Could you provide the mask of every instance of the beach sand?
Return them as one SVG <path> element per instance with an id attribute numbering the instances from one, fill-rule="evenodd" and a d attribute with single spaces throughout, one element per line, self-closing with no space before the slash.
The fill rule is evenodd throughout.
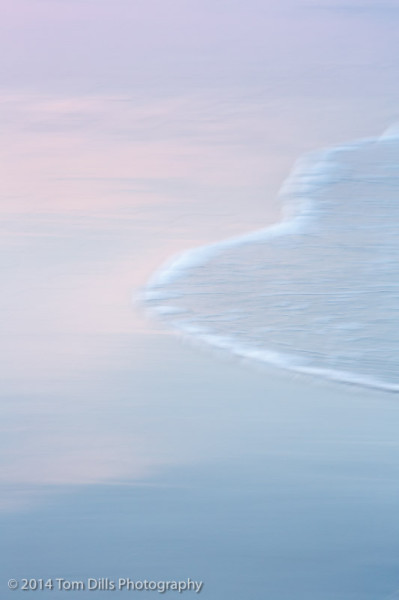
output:
<path id="1" fill-rule="evenodd" d="M 399 502 L 398 445 L 399 406 L 396 395 L 302 376 L 246 362 L 193 345 L 148 317 L 138 301 L 141 287 L 167 256 L 199 242 L 215 241 L 215 228 L 206 240 L 203 227 L 206 217 L 180 229 L 181 205 L 167 208 L 171 227 L 161 231 L 158 206 L 148 211 L 145 229 L 142 220 L 125 222 L 122 214 L 93 226 L 90 216 L 42 217 L 26 226 L 30 234 L 8 240 L 7 294 L 3 297 L 3 309 L 8 316 L 1 350 L 4 369 L 2 409 L 4 455 L 1 472 L 2 579 L 44 577 L 87 582 L 89 578 L 164 581 L 190 579 L 203 582 L 202 598 L 305 600 L 394 599 L 399 585 L 397 558 L 399 549 L 397 507 Z M 271 195 L 264 208 L 264 224 L 277 218 Z M 93 589 L 90 598 L 115 594 L 113 590 Z M 64 597 L 65 591 L 54 589 L 50 597 Z M 15 599 L 26 592 L 12 591 Z"/>
<path id="2" fill-rule="evenodd" d="M 115 469 L 124 461 L 131 467 L 133 439 L 136 443 L 137 476 L 123 474 L 107 481 L 75 485 L 64 482 L 57 485 L 29 483 L 3 486 L 5 494 L 29 498 L 28 505 L 1 517 L 2 543 L 7 549 L 2 565 L 3 572 L 29 577 L 62 577 L 76 580 L 102 577 L 157 581 L 189 578 L 205 582 L 200 597 L 306 599 L 388 598 L 398 585 L 397 558 L 399 543 L 397 517 L 399 490 L 397 473 L 399 408 L 396 396 L 262 370 L 198 351 L 170 335 L 157 334 L 142 336 L 119 336 L 121 352 L 140 352 L 140 364 L 115 370 L 106 369 L 86 383 L 85 398 L 101 398 L 101 417 L 106 423 L 107 440 L 101 442 L 105 464 L 109 458 L 106 446 L 118 451 Z M 63 428 L 79 440 L 79 427 L 94 430 L 100 407 L 83 406 L 70 423 L 63 419 Z M 78 382 L 68 390 L 71 401 L 82 384 Z M 91 597 L 104 597 L 105 591 L 90 591 Z M 79 456 L 83 471 L 86 458 Z M 42 452 L 47 452 L 48 443 L 45 439 Z"/>
<path id="3" fill-rule="evenodd" d="M 2 454 L 0 460 L 1 599 L 20 598 L 26 591 L 5 589 L 9 578 L 82 580 L 98 578 L 166 581 L 189 578 L 205 582 L 200 597 L 209 600 L 393 600 L 399 596 L 398 447 L 398 395 L 332 383 L 246 363 L 191 345 L 147 317 L 136 301 L 155 270 L 176 253 L 270 225 L 281 218 L 277 191 L 302 153 L 380 133 L 397 119 L 397 7 L 388 1 L 378 8 L 360 0 L 344 5 L 286 0 L 278 5 L 260 0 L 189 3 L 173 0 L 141 2 L 56 2 L 17 0 L 7 6 L 1 39 L 3 75 L 0 107 L 2 115 L 1 294 L 2 334 L 0 338 Z M 88 590 L 89 598 L 120 597 L 115 591 Z M 66 590 L 35 591 L 36 595 L 65 598 Z M 70 591 L 68 598 L 85 598 L 86 592 Z"/>

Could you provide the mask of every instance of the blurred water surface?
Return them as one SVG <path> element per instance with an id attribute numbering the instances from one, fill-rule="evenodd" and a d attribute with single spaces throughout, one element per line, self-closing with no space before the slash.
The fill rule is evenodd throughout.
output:
<path id="1" fill-rule="evenodd" d="M 276 193 L 296 158 L 306 151 L 377 133 L 397 119 L 397 10 L 394 4 L 287 2 L 189 2 L 178 0 L 139 2 L 17 0 L 2 7 L 0 50 L 2 134 L 1 253 L 1 428 L 2 586 L 9 577 L 123 577 L 131 569 L 141 577 L 192 577 L 205 580 L 204 598 L 381 598 L 397 589 L 397 486 L 397 405 L 390 399 L 316 387 L 249 372 L 186 348 L 149 320 L 130 300 L 167 256 L 277 221 L 281 212 Z"/>

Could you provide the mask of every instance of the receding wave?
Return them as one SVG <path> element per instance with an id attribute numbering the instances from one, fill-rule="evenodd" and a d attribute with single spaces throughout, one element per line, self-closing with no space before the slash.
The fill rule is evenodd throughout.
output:
<path id="1" fill-rule="evenodd" d="M 144 300 L 149 309 L 170 326 L 200 341 L 239 356 L 309 375 L 316 375 L 339 381 L 399 392 L 399 127 L 393 126 L 383 136 L 365 139 L 310 154 L 299 160 L 281 189 L 282 220 L 273 226 L 251 233 L 187 251 L 171 260 L 154 275 L 144 290 Z"/>

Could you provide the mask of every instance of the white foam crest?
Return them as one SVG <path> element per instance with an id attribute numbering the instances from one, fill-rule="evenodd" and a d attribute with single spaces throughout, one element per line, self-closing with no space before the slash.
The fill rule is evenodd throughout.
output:
<path id="1" fill-rule="evenodd" d="M 230 355 L 240 358 L 264 364 L 280 369 L 299 374 L 322 377 L 332 381 L 391 392 L 399 393 L 399 385 L 364 375 L 352 372 L 332 369 L 306 366 L 300 358 L 294 354 L 283 353 L 270 350 L 252 347 L 250 345 L 239 343 L 231 337 L 208 333 L 204 327 L 192 325 L 174 322 L 173 327 L 181 333 L 196 341 L 212 347 L 218 350 L 227 351 Z"/>
<path id="2" fill-rule="evenodd" d="M 340 153 L 351 151 L 368 144 L 376 143 L 379 138 L 373 137 L 359 140 L 334 147 L 311 152 L 297 159 L 291 172 L 280 188 L 278 196 L 282 201 L 282 207 L 283 221 L 248 234 L 244 234 L 214 243 L 190 249 L 169 259 L 161 268 L 157 270 L 147 283 L 145 297 L 150 292 L 156 294 L 156 288 L 170 284 L 186 274 L 190 270 L 205 265 L 218 254 L 231 247 L 257 242 L 262 242 L 277 236 L 295 234 L 302 230 L 309 222 L 314 210 L 311 195 L 318 189 L 334 182 L 338 171 L 337 157 Z"/>
<path id="3" fill-rule="evenodd" d="M 155 273 L 146 286 L 145 299 L 155 300 L 168 297 L 162 288 L 174 282 L 192 270 L 205 265 L 224 250 L 242 245 L 263 242 L 276 237 L 307 232 L 312 219 L 318 216 L 312 198 L 315 192 L 339 180 L 340 170 L 339 155 L 358 150 L 369 145 L 376 144 L 399 138 L 399 122 L 386 130 L 382 136 L 365 138 L 308 154 L 297 160 L 289 176 L 280 188 L 279 195 L 282 201 L 283 215 L 282 221 L 262 229 L 211 244 L 191 249 L 173 257 Z M 271 365 L 275 367 L 306 375 L 314 375 L 335 381 L 393 392 L 399 392 L 399 385 L 353 372 L 305 365 L 303 358 L 294 354 L 282 353 L 240 342 L 233 337 L 217 334 L 202 326 L 186 320 L 168 322 L 172 327 L 191 339 L 242 358 Z M 174 310 L 164 310 L 168 307 L 159 307 L 158 314 L 172 314 Z"/>
<path id="4" fill-rule="evenodd" d="M 241 245 L 265 241 L 270 238 L 282 235 L 288 235 L 298 233 L 312 214 L 312 202 L 305 194 L 310 194 L 314 189 L 326 184 L 330 180 L 336 165 L 328 158 L 332 151 L 328 150 L 319 152 L 320 160 L 314 165 L 315 153 L 298 160 L 291 174 L 283 185 L 279 193 L 279 197 L 290 197 L 300 202 L 294 207 L 283 204 L 283 221 L 256 231 L 227 239 L 222 241 L 188 250 L 169 259 L 152 277 L 147 283 L 145 295 L 146 299 L 157 299 L 158 289 L 169 284 L 184 276 L 189 270 L 203 266 L 221 252 L 229 248 Z"/>

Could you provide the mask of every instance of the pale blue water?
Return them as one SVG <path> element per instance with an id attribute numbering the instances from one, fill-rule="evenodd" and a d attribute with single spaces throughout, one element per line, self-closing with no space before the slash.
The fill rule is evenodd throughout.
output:
<path id="1" fill-rule="evenodd" d="M 379 132 L 398 118 L 399 42 L 395 2 L 310 0 L 215 0 L 79 1 L 17 0 L 3 4 L 0 44 L 2 139 L 0 346 L 0 598 L 136 598 L 130 594 L 100 591 L 84 593 L 10 591 L 8 578 L 193 578 L 205 581 L 200 600 L 394 600 L 399 590 L 398 463 L 399 407 L 396 396 L 362 388 L 310 384 L 309 379 L 247 370 L 187 346 L 132 307 L 131 298 L 168 255 L 269 225 L 278 216 L 276 193 L 296 157 L 308 151 Z M 313 332 L 300 351 L 285 347 L 276 335 L 284 329 L 296 340 L 293 321 L 283 319 L 283 301 L 305 322 L 306 305 L 300 312 L 298 297 L 277 300 L 277 268 L 271 263 L 284 255 L 282 286 L 300 290 L 304 280 L 292 281 L 293 273 L 307 273 L 306 260 L 317 270 L 325 270 L 310 248 L 297 254 L 280 238 L 268 246 L 261 233 L 258 244 L 234 245 L 207 248 L 216 261 L 205 265 L 203 252 L 185 257 L 203 264 L 203 292 L 222 286 L 222 293 L 199 298 L 199 270 L 193 271 L 192 306 L 178 317 L 183 329 L 215 331 L 211 341 L 232 350 L 231 331 L 236 353 L 266 353 L 281 365 L 291 351 L 296 368 L 314 368 L 310 351 L 317 340 Z M 169 321 L 187 299 L 188 271 L 168 289 L 174 302 L 155 302 Z M 321 244 L 317 219 L 294 222 L 290 242 Z M 256 331 L 261 304 L 268 318 L 278 318 L 273 354 L 265 349 L 266 331 Z M 313 182 L 325 185 L 325 166 L 313 175 Z M 265 279 L 275 277 L 274 289 L 266 290 Z M 314 224 L 313 237 L 299 231 Z M 342 192 L 345 184 L 341 181 L 330 189 Z M 166 294 L 165 282 L 152 294 Z M 144 593 L 141 597 L 158 598 L 158 592 Z M 325 154 L 324 160 L 349 159 Z M 226 290 L 233 292 L 226 310 Z"/>
<path id="2" fill-rule="evenodd" d="M 399 139 L 393 135 L 372 138 L 313 154 L 300 161 L 279 193 L 284 215 L 281 224 L 252 234 L 190 251 L 170 263 L 153 278 L 146 289 L 146 302 L 167 324 L 204 342 L 241 356 L 296 371 L 363 385 L 399 391 Z"/>

